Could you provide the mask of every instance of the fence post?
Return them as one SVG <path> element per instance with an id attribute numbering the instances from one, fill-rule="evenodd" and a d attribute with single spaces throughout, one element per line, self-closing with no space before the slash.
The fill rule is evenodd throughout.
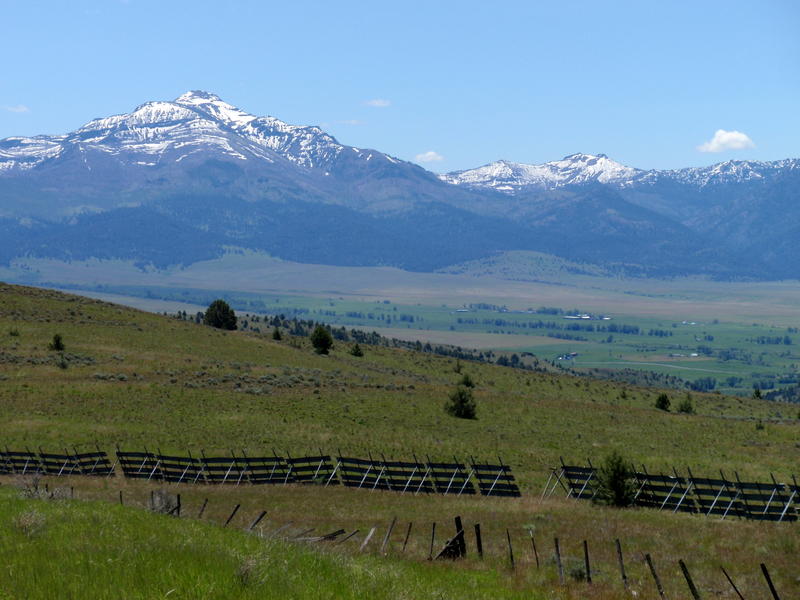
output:
<path id="1" fill-rule="evenodd" d="M 458 549 L 461 557 L 466 557 L 466 548 L 465 533 L 463 527 L 462 521 L 460 516 L 456 516 L 454 519 L 456 531 Z"/>
<path id="2" fill-rule="evenodd" d="M 385 555 L 385 550 L 392 532 L 395 526 L 398 517 L 394 517 L 392 520 L 390 525 L 384 537 L 381 547 L 381 553 Z"/>
<path id="3" fill-rule="evenodd" d="M 414 522 L 409 522 L 406 535 L 405 536 L 402 548 L 401 553 L 404 553 L 405 550 L 409 539 L 413 523 Z"/>
<path id="4" fill-rule="evenodd" d="M 430 548 L 428 560 L 432 560 L 433 556 L 432 553 L 433 553 L 435 538 L 436 522 L 433 522 L 432 525 L 431 535 Z"/>
<path id="5" fill-rule="evenodd" d="M 723 573 L 737 595 L 740 599 L 740 600 L 744 600 L 743 596 L 740 592 L 732 579 L 723 566 L 721 569 Z"/>
<path id="6" fill-rule="evenodd" d="M 476 541 L 476 545 L 477 551 L 479 558 L 483 559 L 483 551 L 481 533 L 480 524 L 476 524 L 474 525 Z"/>
<path id="7" fill-rule="evenodd" d="M 535 560 L 537 569 L 539 569 L 540 565 L 538 553 L 534 537 L 533 531 L 532 528 L 529 532 L 530 537 L 532 546 L 532 550 L 534 555 Z"/>
<path id="8" fill-rule="evenodd" d="M 376 527 L 372 527 L 363 541 L 359 549 L 360 552 L 363 552 L 374 534 L 376 530 Z"/>
<path id="9" fill-rule="evenodd" d="M 683 560 L 679 558 L 679 565 L 687 582 L 690 592 L 695 600 L 700 600 L 700 596 L 698 591 Z"/>
<path id="10" fill-rule="evenodd" d="M 590 563 L 589 553 L 587 540 L 584 540 L 583 543 L 584 556 L 585 564 L 585 568 L 587 583 L 591 584 L 592 583 Z"/>
<path id="11" fill-rule="evenodd" d="M 267 511 L 262 511 L 256 518 L 249 526 L 247 530 L 248 531 L 252 531 L 260 522 L 264 517 L 266 515 Z"/>
<path id="12" fill-rule="evenodd" d="M 564 584 L 564 574 L 560 551 L 559 542 L 558 537 L 554 538 L 555 554 L 558 572 L 560 584 L 562 585 Z"/>
<path id="13" fill-rule="evenodd" d="M 659 578 L 651 558 L 649 554 L 645 554 L 645 559 L 648 565 L 656 585 L 659 595 L 662 599 L 666 600 L 665 594 Z"/>
<path id="14" fill-rule="evenodd" d="M 771 593 L 774 600 L 780 600 L 779 596 L 776 589 L 773 584 L 767 568 L 765 564 L 761 562 L 760 566 L 765 579 L 767 583 Z"/>
<path id="15" fill-rule="evenodd" d="M 236 514 L 240 507 L 240 504 L 237 504 L 223 526 L 223 527 L 227 527 L 228 523 L 229 524 Z"/>
<path id="16" fill-rule="evenodd" d="M 628 587 L 628 583 L 626 574 L 624 564 L 623 556 L 620 542 L 618 538 L 615 541 L 621 576 L 624 587 L 627 591 Z"/>
<path id="17" fill-rule="evenodd" d="M 506 529 L 508 546 L 510 562 L 512 570 L 515 568 L 515 564 L 513 552 L 512 541 L 511 543 L 510 533 L 508 529 Z"/>
<path id="18" fill-rule="evenodd" d="M 203 503 L 198 514 L 198 519 L 202 518 L 208 502 L 208 499 L 206 498 Z"/>
<path id="19" fill-rule="evenodd" d="M 124 505 L 123 500 L 123 494 L 122 490 L 119 490 L 119 501 L 120 505 Z"/>

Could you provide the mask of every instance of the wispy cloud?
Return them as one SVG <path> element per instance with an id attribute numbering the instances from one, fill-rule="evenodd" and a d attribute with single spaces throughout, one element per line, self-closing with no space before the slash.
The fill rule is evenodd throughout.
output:
<path id="1" fill-rule="evenodd" d="M 348 120 L 343 120 L 337 121 L 338 124 L 354 126 L 358 126 L 366 124 L 364 123 L 366 122 L 356 119 L 346 119 Z"/>
<path id="2" fill-rule="evenodd" d="M 28 106 L 20 104 L 13 106 L 4 106 L 0 107 L 5 111 L 15 113 L 26 113 L 31 111 Z"/>
<path id="3" fill-rule="evenodd" d="M 391 101 L 386 99 L 376 98 L 378 99 L 373 99 L 365 101 L 364 104 L 367 106 L 379 108 L 385 108 L 391 106 Z"/>
<path id="4" fill-rule="evenodd" d="M 697 151 L 715 153 L 732 150 L 739 150 L 753 148 L 756 146 L 749 136 L 744 133 L 737 131 L 727 131 L 719 128 L 715 133 L 712 139 L 697 147 Z"/>
<path id="5" fill-rule="evenodd" d="M 419 163 L 438 162 L 444 160 L 444 157 L 438 153 L 432 150 L 426 152 L 415 155 L 415 161 Z"/>

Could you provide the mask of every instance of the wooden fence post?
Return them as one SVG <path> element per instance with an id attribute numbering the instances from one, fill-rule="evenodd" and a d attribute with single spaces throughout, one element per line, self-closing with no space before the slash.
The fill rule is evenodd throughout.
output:
<path id="1" fill-rule="evenodd" d="M 474 526 L 476 541 L 476 547 L 479 558 L 483 559 L 483 551 L 481 533 L 480 524 L 476 523 Z"/>
<path id="2" fill-rule="evenodd" d="M 122 490 L 119 490 L 119 501 L 120 505 L 124 505 L 123 500 L 123 494 Z"/>
<path id="3" fill-rule="evenodd" d="M 586 577 L 587 583 L 591 584 L 592 583 L 590 563 L 588 544 L 587 540 L 584 540 L 583 543 L 584 556 Z"/>
<path id="4" fill-rule="evenodd" d="M 360 552 L 363 552 L 374 534 L 376 530 L 376 527 L 372 527 L 363 541 L 359 549 Z"/>
<path id="5" fill-rule="evenodd" d="M 765 579 L 767 583 L 771 593 L 774 600 L 780 600 L 779 596 L 775 587 L 772 581 L 766 566 L 764 563 L 761 563 L 760 566 Z"/>
<path id="6" fill-rule="evenodd" d="M 508 546 L 509 553 L 509 557 L 512 570 L 515 568 L 515 564 L 513 552 L 512 541 L 511 543 L 510 533 L 508 529 L 506 529 Z"/>
<path id="7" fill-rule="evenodd" d="M 628 590 L 628 582 L 625 570 L 623 556 L 621 546 L 619 539 L 616 539 L 615 542 L 617 553 L 620 570 L 622 581 L 625 589 Z"/>
<path id="8" fill-rule="evenodd" d="M 535 560 L 537 569 L 539 569 L 540 565 L 539 558 L 534 536 L 532 529 L 528 531 L 530 536 L 532 546 L 532 550 L 534 555 Z"/>
<path id="9" fill-rule="evenodd" d="M 466 557 L 466 548 L 465 533 L 463 527 L 462 521 L 460 516 L 456 516 L 454 519 L 456 531 L 458 549 L 461 557 Z"/>
<path id="10" fill-rule="evenodd" d="M 723 573 L 737 595 L 740 599 L 740 600 L 744 600 L 743 596 L 728 573 L 727 572 L 724 567 L 720 567 Z"/>
<path id="11" fill-rule="evenodd" d="M 405 550 L 409 539 L 412 528 L 413 522 L 409 522 L 409 523 L 402 547 L 401 553 L 404 553 Z"/>
<path id="12" fill-rule="evenodd" d="M 679 558 L 679 565 L 687 582 L 690 592 L 694 600 L 702 600 L 699 593 L 683 560 Z"/>
<path id="13" fill-rule="evenodd" d="M 208 499 L 206 498 L 203 503 L 198 514 L 198 519 L 202 518 L 208 502 Z"/>
<path id="14" fill-rule="evenodd" d="M 666 598 L 664 591 L 657 573 L 651 558 L 649 554 L 645 554 L 645 559 L 648 565 L 656 585 L 660 597 L 665 600 Z"/>
<path id="15" fill-rule="evenodd" d="M 558 537 L 554 538 L 555 553 L 557 568 L 558 570 L 559 580 L 562 585 L 565 583 L 564 578 L 564 574 L 560 551 L 559 542 Z"/>
<path id="16" fill-rule="evenodd" d="M 436 522 L 433 522 L 432 525 L 431 535 L 430 548 L 429 555 L 428 559 L 431 560 L 433 559 L 433 553 L 435 538 Z"/>
<path id="17" fill-rule="evenodd" d="M 240 507 L 240 504 L 237 504 L 234 508 L 232 512 L 224 524 L 223 527 L 227 527 L 228 523 L 229 524 L 236 514 Z"/>
<path id="18" fill-rule="evenodd" d="M 395 526 L 398 517 L 394 517 L 392 520 L 390 525 L 385 535 L 382 543 L 380 552 L 385 555 L 385 550 L 392 532 Z"/>
<path id="19" fill-rule="evenodd" d="M 264 517 L 266 515 L 267 511 L 262 511 L 256 518 L 249 526 L 246 531 L 252 531 L 260 522 Z"/>

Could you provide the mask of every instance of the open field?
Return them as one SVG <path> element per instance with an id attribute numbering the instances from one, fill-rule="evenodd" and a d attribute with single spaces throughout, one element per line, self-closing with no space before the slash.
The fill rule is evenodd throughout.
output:
<path id="1" fill-rule="evenodd" d="M 388 299 L 399 304 L 447 305 L 455 306 L 479 302 L 498 304 L 521 310 L 531 306 L 579 307 L 584 310 L 653 318 L 738 321 L 746 323 L 761 322 L 783 327 L 796 325 L 800 295 L 800 285 L 797 281 L 761 282 L 720 282 L 701 279 L 678 279 L 668 280 L 590 276 L 547 270 L 528 273 L 525 279 L 505 279 L 498 273 L 466 269 L 459 273 L 419 273 L 384 267 L 342 267 L 294 263 L 251 252 L 229 254 L 219 259 L 196 263 L 187 268 L 176 268 L 160 271 L 144 269 L 123 261 L 77 261 L 68 263 L 31 258 L 0 269 L 0 279 L 28 284 L 119 288 L 123 287 L 218 290 L 266 295 L 337 297 L 366 301 Z"/>
<path id="2" fill-rule="evenodd" d="M 796 443 L 800 429 L 797 406 L 712 394 L 692 394 L 698 415 L 669 414 L 652 408 L 659 390 L 549 373 L 536 373 L 486 364 L 461 363 L 477 384 L 478 421 L 454 419 L 443 413 L 442 404 L 461 376 L 455 372 L 456 360 L 423 353 L 369 346 L 363 359 L 350 356 L 344 343 L 328 356 L 315 355 L 304 337 L 274 343 L 267 334 L 222 331 L 52 291 L 5 286 L 0 293 L 0 401 L 7 418 L 0 423 L 0 439 L 4 444 L 58 447 L 99 443 L 105 447 L 160 447 L 164 451 L 224 451 L 232 447 L 254 450 L 285 449 L 296 455 L 322 448 L 330 453 L 339 449 L 357 456 L 371 452 L 397 458 L 418 455 L 490 458 L 500 453 L 529 492 L 539 487 L 560 456 L 574 463 L 621 447 L 631 459 L 655 469 L 689 465 L 697 472 L 738 471 L 742 476 L 767 477 L 771 470 L 785 477 L 796 468 L 800 452 Z M 46 346 L 56 332 L 65 336 L 64 362 Z M 685 395 L 669 391 L 675 404 Z"/>
<path id="3" fill-rule="evenodd" d="M 552 361 L 565 352 L 576 352 L 582 356 L 568 366 L 585 370 L 630 368 L 672 375 L 695 383 L 700 388 L 747 396 L 753 388 L 776 389 L 800 382 L 800 337 L 790 334 L 800 323 L 800 284 L 796 282 L 720 282 L 697 279 L 656 280 L 614 277 L 579 265 L 564 265 L 552 256 L 506 253 L 485 265 L 479 262 L 454 267 L 445 273 L 415 273 L 389 268 L 365 267 L 339 267 L 293 263 L 252 252 L 232 252 L 221 258 L 163 271 L 143 269 L 121 261 L 92 261 L 68 263 L 30 258 L 0 270 L 0 276 L 13 281 L 60 286 L 154 311 L 198 310 L 216 297 L 225 296 L 239 311 L 306 316 L 335 324 L 369 329 L 400 338 L 514 352 L 530 352 Z M 639 334 L 592 332 L 528 329 L 531 320 L 546 320 L 562 326 L 561 318 L 524 314 L 544 306 L 612 316 L 614 323 L 639 328 Z M 716 363 L 707 371 L 697 370 L 693 354 L 710 353 Z M 469 306 L 500 306 L 509 313 L 477 309 L 466 315 L 455 312 Z M 670 332 L 670 337 L 654 337 L 650 331 Z M 774 343 L 788 335 L 792 344 Z M 558 336 L 562 340 L 542 339 L 545 335 Z M 673 361 L 674 355 L 687 358 L 683 361 Z"/>
<path id="4" fill-rule="evenodd" d="M 642 554 L 651 553 L 669 598 L 689 597 L 676 561 L 685 560 L 703 597 L 736 598 L 720 569 L 725 566 L 746 598 L 766 597 L 766 587 L 757 564 L 766 562 L 776 586 L 786 598 L 800 590 L 794 567 L 800 546 L 794 525 L 715 520 L 644 510 L 621 511 L 563 499 L 540 501 L 533 496 L 514 500 L 480 498 L 425 497 L 312 486 L 159 486 L 126 480 L 81 478 L 42 479 L 38 485 L 74 487 L 75 501 L 19 500 L 13 487 L 21 481 L 5 480 L 0 498 L 0 535 L 4 574 L 0 589 L 25 598 L 43 597 L 41 588 L 71 590 L 59 597 L 101 598 L 121 585 L 132 592 L 125 597 L 153 597 L 174 590 L 170 597 L 187 598 L 204 597 L 391 598 L 537 598 L 601 600 L 626 597 L 620 578 L 614 539 L 621 541 L 631 593 L 646 600 L 659 597 Z M 319 535 L 340 529 L 360 532 L 342 545 L 307 545 L 245 536 L 235 530 L 247 527 L 263 509 L 267 511 L 256 532 Z M 453 515 L 462 515 L 467 533 L 467 559 L 452 563 L 428 562 L 432 522 L 437 524 L 434 547 L 438 550 L 454 530 Z M 147 514 L 152 490 L 181 494 L 182 520 Z M 582 541 L 588 539 L 593 582 L 590 586 L 584 580 Z M 558 537 L 567 583 L 560 586 L 554 558 L 554 541 Z M 475 554 L 473 524 L 481 524 L 484 559 Z M 53 569 L 37 570 L 36 562 L 58 555 Z M 379 550 L 393 518 L 398 522 L 387 542 L 385 557 Z M 377 531 L 363 553 L 358 549 L 372 526 Z M 506 529 L 511 537 L 516 569 L 510 568 Z M 226 531 L 220 528 L 237 503 L 241 505 Z M 537 546 L 539 567 L 532 549 L 530 531 Z M 403 547 L 410 522 L 412 526 L 405 551 Z M 196 520 L 205 503 L 201 523 Z M 118 506 L 120 491 L 125 507 Z"/>
<path id="5" fill-rule="evenodd" d="M 455 305 L 399 304 L 386 299 L 367 302 L 343 296 L 322 297 L 275 294 L 234 293 L 217 290 L 125 287 L 118 288 L 126 296 L 86 290 L 81 293 L 146 309 L 169 312 L 184 310 L 192 314 L 217 297 L 224 296 L 239 310 L 311 318 L 334 324 L 377 332 L 390 338 L 513 352 L 530 352 L 550 362 L 573 352 L 578 355 L 558 364 L 577 370 L 633 368 L 676 376 L 686 380 L 700 390 L 749 395 L 756 386 L 764 391 L 800 383 L 800 339 L 796 325 L 783 327 L 769 321 L 749 322 L 719 319 L 695 320 L 695 316 L 656 318 L 620 313 L 591 313 L 595 319 L 568 319 L 568 312 L 585 312 L 583 307 L 531 305 L 519 310 L 484 303 Z M 599 320 L 607 314 L 610 320 Z"/>
<path id="6" fill-rule="evenodd" d="M 290 521 L 315 530 L 380 528 L 374 545 L 393 516 L 399 519 L 387 558 L 357 556 L 357 542 L 336 553 L 280 548 L 292 567 L 290 580 L 265 578 L 297 597 L 313 597 L 315 578 L 303 569 L 340 573 L 331 584 L 338 597 L 451 597 L 618 598 L 621 594 L 612 540 L 622 539 L 632 583 L 642 599 L 656 597 L 640 553 L 652 553 L 671 598 L 686 594 L 675 563 L 684 558 L 706 596 L 733 597 L 718 569 L 725 565 L 749 598 L 765 595 L 757 563 L 766 561 L 780 589 L 791 596 L 798 588 L 793 569 L 798 549 L 795 523 L 775 524 L 713 519 L 645 510 L 613 510 L 559 498 L 537 501 L 549 469 L 563 456 L 569 462 L 597 461 L 614 448 L 653 471 L 689 466 L 697 476 L 738 472 L 743 479 L 789 478 L 800 460 L 797 406 L 715 394 L 693 394 L 697 415 L 666 413 L 652 407 L 659 390 L 552 373 L 538 373 L 462 360 L 460 375 L 453 359 L 418 352 L 364 345 L 365 357 L 355 358 L 341 342 L 328 357 L 313 354 L 307 339 L 288 336 L 280 343 L 254 331 L 223 332 L 184 321 L 47 290 L 2 285 L 0 289 L 0 406 L 7 417 L 0 422 L 0 443 L 12 447 L 73 448 L 159 448 L 165 452 L 246 450 L 250 453 L 288 450 L 294 455 L 317 450 L 399 458 L 428 455 L 434 459 L 455 456 L 492 460 L 498 454 L 511 466 L 523 492 L 521 499 L 454 498 L 292 486 L 169 486 L 183 497 L 186 514 L 196 514 L 204 498 L 210 499 L 205 518 L 221 523 L 236 503 L 243 504 L 234 524 L 241 528 L 261 510 L 269 511 L 264 527 L 274 529 Z M 81 584 L 119 543 L 135 549 L 140 531 L 148 532 L 148 514 L 130 518 L 137 528 L 117 527 L 114 535 L 85 533 L 88 523 L 112 524 L 125 509 L 81 504 L 46 503 L 35 506 L 52 526 L 33 539 L 5 527 L 2 548 L 11 549 L 12 595 L 34 597 L 50 574 L 30 585 L 35 561 L 64 554 L 60 545 L 81 538 L 59 571 L 75 598 L 88 588 Z M 204 526 L 169 520 L 163 534 L 144 534 L 169 557 L 188 546 L 186 573 L 207 569 L 208 577 L 198 577 L 195 585 L 232 585 L 243 560 L 254 556 L 256 573 L 274 566 L 274 547 L 231 532 L 207 532 Z M 449 532 L 455 514 L 462 514 L 468 527 L 479 521 L 485 533 L 486 561 L 471 557 L 454 565 L 427 565 L 426 530 L 434 520 Z M 145 505 L 154 486 L 117 479 L 82 478 L 48 480 L 51 487 L 73 485 L 79 499 L 116 500 L 121 489 L 127 504 Z M 132 573 L 154 573 L 129 584 L 143 598 L 177 585 L 190 598 L 204 593 L 132 549 L 125 556 L 140 565 Z M 581 541 L 588 538 L 597 570 L 592 589 L 577 581 L 561 589 L 551 561 L 553 537 L 559 537 L 571 571 L 579 573 Z M 476 380 L 477 421 L 455 419 L 444 414 L 442 403 L 464 372 Z M 129 576 L 116 561 L 82 597 L 101 597 Z M 32 507 L 8 495 L 13 480 L 4 477 L 1 500 L 6 523 Z M 220 597 L 271 597 L 269 583 L 260 583 L 252 589 L 223 591 Z M 511 575 L 503 542 L 506 527 L 512 535 L 519 568 Z M 526 532 L 531 527 L 538 540 L 542 568 L 536 571 Z M 417 526 L 404 556 L 399 556 L 400 538 L 410 520 Z M 203 542 L 193 542 L 194 535 L 218 546 L 208 567 Z M 64 353 L 47 349 L 55 332 L 64 336 Z M 408 577 L 419 587 L 402 588 Z M 350 572 L 375 574 L 364 579 Z M 684 396 L 671 392 L 674 404 Z"/>

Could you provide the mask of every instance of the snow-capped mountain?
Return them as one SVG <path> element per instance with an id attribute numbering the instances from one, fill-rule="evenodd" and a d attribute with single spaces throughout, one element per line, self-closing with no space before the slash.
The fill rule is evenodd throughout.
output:
<path id="1" fill-rule="evenodd" d="M 345 146 L 317 127 L 291 125 L 273 117 L 256 117 L 237 108 L 208 92 L 190 91 L 170 102 L 155 101 L 142 104 L 130 113 L 93 120 L 74 132 L 61 136 L 13 137 L 0 141 L 0 174 L 35 168 L 49 160 L 55 159 L 72 149 L 84 150 L 90 148 L 139 166 L 156 166 L 166 160 L 179 162 L 197 152 L 214 152 L 239 160 L 258 159 L 273 162 L 277 155 L 303 167 L 314 168 L 329 165 L 346 149 L 365 157 L 375 153 Z"/>
<path id="2" fill-rule="evenodd" d="M 788 159 L 772 162 L 731 160 L 705 167 L 697 167 L 672 170 L 643 170 L 624 165 L 611 159 L 604 154 L 593 155 L 579 153 L 568 156 L 561 160 L 536 165 L 501 160 L 476 168 L 443 174 L 439 177 L 448 183 L 478 189 L 491 189 L 508 194 L 538 190 L 553 190 L 563 187 L 600 183 L 619 188 L 652 185 L 665 182 L 675 182 L 699 188 L 721 184 L 733 184 L 765 179 L 800 169 L 800 159 Z"/>
<path id="3" fill-rule="evenodd" d="M 586 184 L 591 182 L 624 184 L 632 181 L 641 176 L 643 171 L 628 167 L 610 159 L 605 154 L 593 155 L 578 153 L 566 157 L 561 160 L 534 165 L 501 160 L 474 169 L 459 171 L 441 175 L 442 180 L 455 185 L 463 185 L 475 188 L 488 188 L 507 193 L 514 193 L 524 189 L 535 188 L 547 190 L 566 186 Z"/>
<path id="4" fill-rule="evenodd" d="M 790 159 L 775 162 L 731 161 L 709 167 L 651 172 L 623 165 L 603 155 L 576 154 L 540 166 L 500 161 L 478 168 L 440 176 L 379 151 L 346 146 L 318 127 L 293 125 L 271 116 L 254 116 L 207 92 L 192 91 L 170 101 L 149 101 L 124 114 L 95 119 L 69 134 L 0 139 L 0 264 L 28 255 L 74 261 L 91 258 L 132 260 L 141 265 L 184 265 L 218 256 L 234 246 L 296 261 L 340 265 L 384 265 L 426 271 L 515 249 L 543 252 L 637 274 L 800 277 L 800 160 Z"/>

